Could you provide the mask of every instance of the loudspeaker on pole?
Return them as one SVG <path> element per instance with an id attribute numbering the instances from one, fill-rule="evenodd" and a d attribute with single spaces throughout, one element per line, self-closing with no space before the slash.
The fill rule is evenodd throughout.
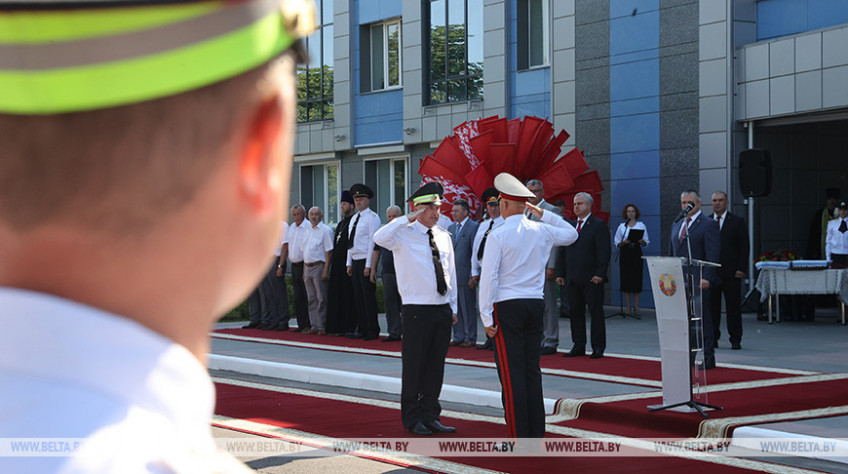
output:
<path id="1" fill-rule="evenodd" d="M 772 172 L 772 166 L 770 154 L 767 150 L 759 149 L 747 149 L 740 152 L 739 159 L 739 166 L 738 179 L 741 190 L 744 197 L 755 197 L 766 196 L 771 192 Z"/>

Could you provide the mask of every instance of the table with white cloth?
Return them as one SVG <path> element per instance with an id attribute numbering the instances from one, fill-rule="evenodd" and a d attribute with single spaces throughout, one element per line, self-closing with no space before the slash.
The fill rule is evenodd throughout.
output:
<path id="1" fill-rule="evenodd" d="M 803 270 L 784 268 L 761 268 L 756 285 L 761 295 L 761 301 L 768 299 L 768 321 L 772 324 L 772 296 L 775 300 L 777 308 L 776 315 L 776 321 L 780 322 L 780 314 L 779 295 L 788 295 L 836 294 L 840 297 L 841 323 L 845 326 L 845 306 L 848 301 L 848 269 L 833 269 Z"/>

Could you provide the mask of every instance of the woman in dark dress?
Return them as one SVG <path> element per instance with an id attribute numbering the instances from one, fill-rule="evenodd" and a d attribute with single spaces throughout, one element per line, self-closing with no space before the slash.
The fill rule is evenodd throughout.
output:
<path id="1" fill-rule="evenodd" d="M 634 314 L 638 314 L 640 294 L 642 290 L 643 265 L 642 260 L 642 247 L 648 246 L 649 240 L 645 224 L 638 220 L 641 215 L 638 207 L 634 204 L 626 204 L 622 212 L 622 217 L 626 221 L 618 226 L 614 238 L 614 244 L 619 249 L 620 283 L 621 290 L 625 298 L 626 312 L 631 313 L 631 294 L 633 299 Z M 633 230 L 640 230 L 644 233 L 638 240 L 630 235 Z"/>

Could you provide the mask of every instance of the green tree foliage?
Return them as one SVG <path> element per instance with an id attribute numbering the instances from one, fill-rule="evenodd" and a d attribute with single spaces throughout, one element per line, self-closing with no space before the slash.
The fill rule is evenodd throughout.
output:
<path id="1" fill-rule="evenodd" d="M 325 65 L 320 67 L 307 68 L 303 67 L 298 68 L 297 77 L 297 97 L 298 101 L 297 118 L 298 123 L 333 119 L 333 66 Z"/>

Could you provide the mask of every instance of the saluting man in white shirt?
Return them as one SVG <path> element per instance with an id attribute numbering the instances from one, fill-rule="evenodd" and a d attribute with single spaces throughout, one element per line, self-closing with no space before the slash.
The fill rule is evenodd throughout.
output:
<path id="1" fill-rule="evenodd" d="M 370 281 L 371 261 L 374 244 L 373 235 L 381 225 L 380 217 L 369 208 L 371 199 L 374 195 L 373 190 L 364 184 L 358 183 L 351 186 L 350 191 L 358 212 L 353 216 L 349 229 L 349 250 L 347 256 L 347 272 L 351 276 L 357 316 L 357 330 L 346 336 L 356 339 L 373 340 L 379 337 L 380 330 L 377 318 L 376 285 Z"/>
<path id="2" fill-rule="evenodd" d="M 322 210 L 316 206 L 309 210 L 309 221 L 311 225 L 303 240 L 303 253 L 305 269 L 304 274 L 304 281 L 309 302 L 309 310 L 311 329 L 304 331 L 305 334 L 315 334 L 322 335 L 326 334 L 325 328 L 327 311 L 327 300 L 330 258 L 333 248 L 333 230 L 322 222 L 323 216 Z"/>
<path id="3" fill-rule="evenodd" d="M 402 421 L 405 428 L 417 435 L 429 435 L 435 432 L 456 432 L 455 428 L 442 425 L 439 419 L 441 408 L 438 400 L 443 382 L 445 358 L 448 350 L 452 324 L 456 323 L 457 303 L 457 287 L 453 247 L 450 235 L 445 229 L 437 225 L 443 190 L 439 183 L 433 182 L 424 185 L 409 198 L 416 210 L 406 216 L 397 217 L 373 235 L 377 244 L 391 251 L 394 255 L 398 287 L 403 305 L 402 387 L 401 400 Z"/>
<path id="4" fill-rule="evenodd" d="M 480 312 L 487 335 L 495 339 L 495 358 L 502 386 L 505 416 L 510 438 L 543 437 L 545 430 L 540 361 L 543 330 L 545 268 L 553 245 L 570 245 L 579 237 L 574 228 L 554 213 L 544 210 L 526 201 L 535 195 L 515 177 L 507 173 L 500 173 L 493 182 L 500 193 L 500 211 L 506 222 L 489 234 L 481 263 L 480 292 Z M 531 221 L 523 215 L 525 207 L 542 222 Z"/>
<path id="5" fill-rule="evenodd" d="M 827 259 L 833 262 L 833 268 L 846 268 L 848 265 L 848 202 L 842 200 L 837 206 L 838 218 L 830 221 L 828 224 L 826 236 L 826 253 Z"/>
<path id="6" fill-rule="evenodd" d="M 488 218 L 482 222 L 479 226 L 474 239 L 471 258 L 471 276 L 468 283 L 469 287 L 473 289 L 479 285 L 480 277 L 480 264 L 488 235 L 495 229 L 504 223 L 504 220 L 500 213 L 499 198 L 499 193 L 496 188 L 490 187 L 484 191 L 481 197 L 482 201 L 486 204 L 486 210 Z M 493 345 L 492 338 L 487 335 L 486 342 L 482 345 L 476 348 L 480 350 L 493 350 Z"/>

